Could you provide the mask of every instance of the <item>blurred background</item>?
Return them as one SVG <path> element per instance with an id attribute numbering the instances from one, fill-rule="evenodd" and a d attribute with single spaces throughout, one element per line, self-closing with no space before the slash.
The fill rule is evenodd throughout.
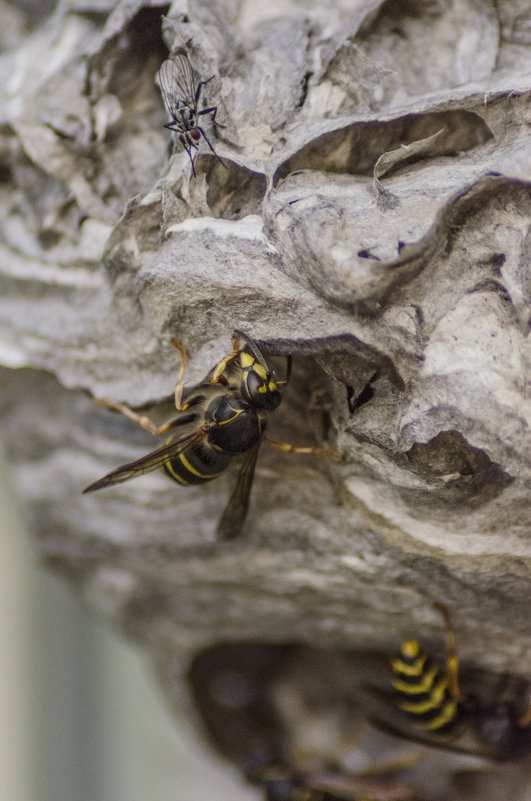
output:
<path id="1" fill-rule="evenodd" d="M 66 584 L 38 566 L 28 533 L 24 526 L 23 504 L 17 501 L 13 479 L 2 447 L 0 447 L 0 705 L 0 754 L 1 798 L 11 801 L 204 801 L 228 799 L 238 801 L 255 797 L 251 790 L 244 792 L 226 766 L 215 762 L 213 756 L 195 740 L 185 720 L 177 721 L 170 716 L 142 655 L 108 629 L 84 608 Z"/>

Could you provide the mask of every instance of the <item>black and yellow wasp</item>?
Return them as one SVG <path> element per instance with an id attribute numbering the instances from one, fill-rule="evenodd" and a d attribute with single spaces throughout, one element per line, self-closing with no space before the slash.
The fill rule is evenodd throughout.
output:
<path id="1" fill-rule="evenodd" d="M 531 752 L 531 683 L 523 678 L 508 674 L 497 675 L 481 669 L 459 670 L 453 630 L 447 608 L 435 602 L 434 607 L 443 614 L 447 633 L 447 651 L 446 666 L 443 670 L 421 648 L 415 639 L 403 641 L 398 658 L 392 661 L 394 700 L 404 718 L 401 724 L 385 722 L 382 728 L 425 744 L 466 753 L 471 753 L 499 761 L 507 761 L 520 758 Z"/>
<path id="2" fill-rule="evenodd" d="M 194 72 L 184 48 L 180 47 L 163 62 L 159 71 L 159 81 L 164 101 L 172 121 L 164 126 L 177 133 L 179 141 L 188 154 L 191 162 L 193 175 L 195 176 L 194 159 L 192 155 L 192 150 L 198 151 L 199 142 L 202 136 L 217 160 L 225 167 L 227 167 L 218 156 L 200 123 L 200 116 L 211 115 L 211 122 L 216 126 L 215 120 L 218 107 L 210 107 L 199 110 L 199 103 L 202 89 L 212 78 L 196 83 Z"/>
<path id="3" fill-rule="evenodd" d="M 277 408 L 281 401 L 279 385 L 287 383 L 291 370 L 291 360 L 288 356 L 288 369 L 285 381 L 275 381 L 273 375 L 257 345 L 241 331 L 234 331 L 232 338 L 232 352 L 215 366 L 200 384 L 187 390 L 182 383 L 186 366 L 186 356 L 182 347 L 173 339 L 172 343 L 181 354 L 181 366 L 175 390 L 175 405 L 179 415 L 161 426 L 156 426 L 149 418 L 139 415 L 123 404 L 104 400 L 96 400 L 98 405 L 119 411 L 155 435 L 163 434 L 175 428 L 184 429 L 182 433 L 174 434 L 159 448 L 137 460 L 117 468 L 85 489 L 85 493 L 120 483 L 158 468 L 179 484 L 186 486 L 205 483 L 218 477 L 227 467 L 234 457 L 241 457 L 242 463 L 235 486 L 218 526 L 218 536 L 222 539 L 230 539 L 238 536 L 246 516 L 259 446 L 264 441 L 287 452 L 319 453 L 340 459 L 339 455 L 327 450 L 312 448 L 296 448 L 287 444 L 265 439 L 266 414 Z"/>

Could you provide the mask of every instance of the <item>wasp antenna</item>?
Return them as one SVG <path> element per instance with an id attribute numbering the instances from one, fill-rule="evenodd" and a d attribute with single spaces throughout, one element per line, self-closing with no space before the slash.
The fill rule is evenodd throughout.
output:
<path id="1" fill-rule="evenodd" d="M 241 340 L 242 338 L 248 347 L 249 347 L 256 359 L 268 373 L 269 368 L 265 359 L 262 353 L 255 342 L 247 335 L 243 332 L 241 330 L 235 329 L 233 333 L 233 337 L 238 336 Z"/>

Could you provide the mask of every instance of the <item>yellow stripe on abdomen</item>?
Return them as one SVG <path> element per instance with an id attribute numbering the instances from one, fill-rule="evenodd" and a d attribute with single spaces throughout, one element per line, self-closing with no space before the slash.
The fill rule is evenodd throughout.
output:
<path id="1" fill-rule="evenodd" d="M 217 478 L 227 466 L 227 459 L 225 455 L 209 447 L 206 451 L 197 449 L 187 450 L 166 461 L 162 466 L 163 471 L 173 480 L 183 486 L 197 485 Z"/>
<path id="2" fill-rule="evenodd" d="M 458 703 L 449 690 L 449 675 L 444 672 L 425 654 L 421 652 L 416 641 L 407 639 L 402 645 L 399 657 L 391 662 L 394 675 L 392 685 L 397 694 L 396 703 L 401 710 L 409 715 L 412 723 L 415 727 L 427 731 L 436 731 L 451 725 L 457 718 L 459 711 Z"/>

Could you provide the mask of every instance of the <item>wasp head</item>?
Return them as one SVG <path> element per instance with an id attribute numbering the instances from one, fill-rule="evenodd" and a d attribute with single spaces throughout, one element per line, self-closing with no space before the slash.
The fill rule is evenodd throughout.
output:
<path id="1" fill-rule="evenodd" d="M 271 372 L 251 354 L 244 350 L 240 351 L 240 361 L 243 371 L 240 390 L 243 398 L 255 407 L 270 411 L 276 409 L 280 403 L 281 399 L 280 392 Z"/>

